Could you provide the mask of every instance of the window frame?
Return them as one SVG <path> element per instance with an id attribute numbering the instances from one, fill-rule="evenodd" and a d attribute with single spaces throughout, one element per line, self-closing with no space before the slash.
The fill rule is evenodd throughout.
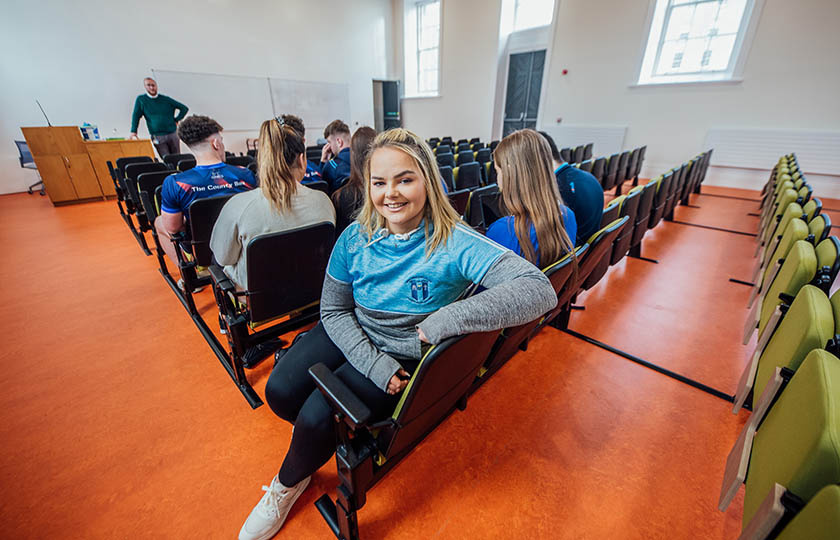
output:
<path id="1" fill-rule="evenodd" d="M 439 94 L 440 88 L 440 57 L 442 6 L 441 0 L 420 0 L 414 3 L 417 11 L 416 20 L 416 54 L 417 76 L 417 96 L 434 96 Z M 437 25 L 438 37 L 436 45 L 433 47 L 422 48 L 423 32 L 422 18 L 420 14 L 422 8 L 435 3 L 438 4 L 438 18 Z M 433 50 L 436 51 L 437 60 L 435 70 L 437 73 L 437 82 L 436 86 L 433 90 L 425 92 L 421 90 L 423 77 L 425 71 L 431 71 L 422 69 L 420 59 L 423 52 L 428 52 Z"/>
<path id="2" fill-rule="evenodd" d="M 747 0 L 728 64 L 726 69 L 711 71 L 707 70 L 665 75 L 655 75 L 655 69 L 659 62 L 671 10 L 671 0 L 650 0 L 646 28 L 642 42 L 636 78 L 629 86 L 635 87 L 707 84 L 724 84 L 741 83 L 746 58 L 754 37 L 763 5 L 765 0 Z M 690 4 L 706 3 L 718 0 L 696 0 Z M 658 32 L 655 43 L 651 43 L 654 31 Z M 648 50 L 653 46 L 657 47 L 654 51 Z M 654 29 L 654 23 L 658 23 L 658 28 Z"/>
<path id="3" fill-rule="evenodd" d="M 541 28 L 550 26 L 554 23 L 557 4 L 557 0 L 552 0 L 552 7 L 550 11 L 551 15 L 551 20 L 544 24 L 522 28 L 518 28 L 516 26 L 520 3 L 528 0 L 514 0 L 512 24 L 512 33 L 527 31 L 536 28 Z"/>
<path id="4" fill-rule="evenodd" d="M 441 97 L 442 75 L 443 19 L 444 0 L 404 0 L 403 25 L 404 45 L 406 49 L 403 53 L 404 93 L 403 99 L 414 99 L 437 98 Z M 435 3 L 439 4 L 437 52 L 437 88 L 431 92 L 420 92 L 423 71 L 420 65 L 420 56 L 422 52 L 432 50 L 436 47 L 421 48 L 421 28 L 420 7 Z"/>

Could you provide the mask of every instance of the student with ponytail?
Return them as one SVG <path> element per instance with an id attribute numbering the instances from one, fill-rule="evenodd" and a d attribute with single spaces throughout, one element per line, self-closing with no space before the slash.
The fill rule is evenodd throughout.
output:
<path id="1" fill-rule="evenodd" d="M 224 271 L 241 289 L 247 289 L 245 249 L 251 239 L 264 234 L 273 233 L 323 222 L 335 223 L 335 211 L 328 197 L 323 193 L 300 184 L 306 173 L 305 147 L 303 139 L 295 129 L 280 118 L 262 122 L 259 137 L 257 158 L 258 176 L 261 184 L 258 189 L 236 195 L 225 204 L 213 229 L 210 246 L 218 263 L 225 266 Z"/>
<path id="2" fill-rule="evenodd" d="M 372 422 L 391 415 L 429 343 L 436 345 L 448 337 L 518 325 L 535 319 L 555 306 L 558 299 L 548 279 L 533 265 L 464 225 L 445 196 L 435 158 L 427 144 L 413 133 L 399 128 L 380 133 L 373 142 L 365 169 L 364 205 L 355 221 L 338 238 L 327 269 L 321 300 L 321 322 L 296 342 L 274 367 L 266 386 L 266 401 L 277 416 L 294 425 L 291 442 L 281 467 L 241 529 L 239 540 L 268 540 L 280 529 L 291 507 L 308 485 L 311 475 L 329 460 L 335 449 L 335 426 L 331 409 L 308 374 L 308 368 L 319 362 L 329 367 L 372 411 Z M 457 300 L 473 282 L 487 289 L 463 300 Z"/>
<path id="3" fill-rule="evenodd" d="M 488 237 L 515 252 L 537 266 L 548 266 L 573 250 L 577 227 L 574 213 L 564 205 L 551 170 L 551 154 L 548 144 L 536 131 L 525 129 L 510 134 L 501 141 L 494 151 L 494 159 L 503 207 L 511 214 L 494 222 L 487 230 Z"/>

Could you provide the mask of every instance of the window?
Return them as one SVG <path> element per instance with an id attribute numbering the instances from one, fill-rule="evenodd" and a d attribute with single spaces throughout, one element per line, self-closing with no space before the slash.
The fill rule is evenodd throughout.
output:
<path id="1" fill-rule="evenodd" d="M 551 24 L 553 18 L 554 4 L 554 0 L 516 0 L 514 15 L 514 24 L 513 31 L 518 31 Z"/>
<path id="2" fill-rule="evenodd" d="M 657 0 L 638 83 L 642 84 L 680 82 L 720 81 L 733 79 L 741 61 L 741 49 L 752 16 L 758 14 L 753 5 L 759 0 Z"/>
<path id="3" fill-rule="evenodd" d="M 406 97 L 414 97 L 435 96 L 439 95 L 439 76 L 441 4 L 440 0 L 414 2 L 407 1 L 405 11 L 405 59 Z"/>

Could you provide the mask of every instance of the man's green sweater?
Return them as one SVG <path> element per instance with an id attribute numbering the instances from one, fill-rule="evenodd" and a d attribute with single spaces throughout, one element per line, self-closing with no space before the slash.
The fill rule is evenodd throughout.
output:
<path id="1" fill-rule="evenodd" d="M 145 116 L 148 130 L 152 136 L 165 135 L 176 131 L 176 123 L 185 117 L 188 111 L 187 106 L 165 95 L 158 94 L 156 98 L 152 98 L 143 93 L 136 98 L 132 117 L 131 132 L 136 134 L 140 118 Z M 179 111 L 176 117 L 174 113 L 175 108 Z"/>

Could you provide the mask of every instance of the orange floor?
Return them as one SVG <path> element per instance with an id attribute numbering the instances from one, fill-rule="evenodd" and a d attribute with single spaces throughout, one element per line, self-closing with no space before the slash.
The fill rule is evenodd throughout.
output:
<path id="1" fill-rule="evenodd" d="M 114 201 L 54 208 L 45 197 L 22 195 L 0 196 L 0 244 L 5 255 L 0 274 L 4 302 L 0 408 L 0 474 L 2 538 L 232 538 L 278 467 L 292 429 L 265 407 L 250 409 L 156 270 L 156 258 L 144 256 L 119 217 Z M 732 415 L 726 402 L 558 331 L 548 328 L 475 394 L 466 411 L 454 414 L 373 490 L 359 516 L 364 539 L 464 538 L 735 538 L 740 530 L 741 495 L 724 515 L 715 509 L 725 458 L 746 417 Z M 728 277 L 750 278 L 752 238 L 664 222 L 644 238 L 643 255 L 660 259 L 658 264 L 628 258 L 610 270 L 603 282 L 577 300 L 586 310 L 573 312 L 570 327 L 731 394 L 750 348 L 738 344 L 749 288 L 729 282 Z M 677 219 L 750 231 L 756 224 L 751 201 L 702 196 L 691 199 L 699 208 L 677 208 Z M 333 462 L 315 476 L 278 538 L 331 538 L 312 502 L 337 484 Z M 270 367 L 267 362 L 249 375 L 261 395 Z M 198 295 L 209 321 L 214 319 L 211 292 Z M 737 193 L 723 188 L 703 188 L 711 193 Z"/>

